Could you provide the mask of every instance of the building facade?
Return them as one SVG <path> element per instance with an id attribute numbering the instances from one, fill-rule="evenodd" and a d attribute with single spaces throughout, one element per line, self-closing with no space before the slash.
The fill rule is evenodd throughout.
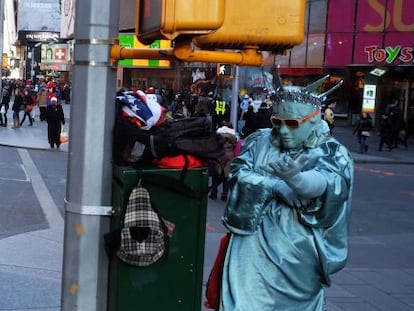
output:
<path id="1" fill-rule="evenodd" d="M 301 45 L 297 46 L 285 56 L 275 56 L 275 62 L 283 77 L 305 83 L 322 74 L 330 74 L 334 80 L 344 79 L 345 85 L 339 93 L 340 103 L 337 107 L 338 113 L 348 116 L 359 113 L 364 108 L 364 86 L 373 85 L 376 91 L 374 106 L 370 111 L 377 117 L 383 113 L 394 98 L 399 100 L 406 122 L 413 122 L 414 112 L 414 17 L 412 13 L 414 9 L 414 2 L 410 0 L 313 0 L 307 2 L 307 11 L 305 35 L 305 39 Z"/>

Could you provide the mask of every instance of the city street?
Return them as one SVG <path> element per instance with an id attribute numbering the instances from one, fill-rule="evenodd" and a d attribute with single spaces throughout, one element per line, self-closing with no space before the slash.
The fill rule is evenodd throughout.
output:
<path id="1" fill-rule="evenodd" d="M 326 290 L 328 310 L 356 311 L 377 310 L 414 310 L 414 251 L 412 247 L 414 240 L 414 166 L 408 163 L 413 152 L 400 149 L 392 152 L 385 152 L 382 158 L 372 156 L 364 159 L 358 158 L 355 164 L 355 178 L 350 241 L 350 257 L 346 268 L 332 277 L 332 286 Z M 60 294 L 63 235 L 64 198 L 66 183 L 67 152 L 38 149 L 29 149 L 0 146 L 0 188 L 2 192 L 2 202 L 0 212 L 0 310 L 60 310 Z M 225 231 L 220 220 L 224 207 L 224 202 L 209 200 L 208 211 L 204 269 L 204 284 L 214 260 L 219 240 Z M 350 130 L 345 127 L 337 129 L 338 139 L 344 138 L 344 143 L 352 144 L 354 138 L 348 135 Z M 399 162 L 393 160 L 398 154 L 406 156 Z"/>

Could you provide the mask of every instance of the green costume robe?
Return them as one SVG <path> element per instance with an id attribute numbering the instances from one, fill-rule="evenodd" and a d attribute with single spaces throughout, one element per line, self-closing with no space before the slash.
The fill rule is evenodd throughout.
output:
<path id="1" fill-rule="evenodd" d="M 231 165 L 229 180 L 230 195 L 223 219 L 224 223 L 232 234 L 224 265 L 220 311 L 272 311 L 283 310 L 312 311 L 325 310 L 325 302 L 323 285 L 330 285 L 329 275 L 343 268 L 348 256 L 348 232 L 353 182 L 353 161 L 347 149 L 323 130 L 322 123 L 314 136 L 301 151 L 310 159 L 304 170 L 314 169 L 321 173 L 326 180 L 327 188 L 322 196 L 306 200 L 300 208 L 291 207 L 278 196 L 276 190 L 281 180 L 266 169 L 269 163 L 273 163 L 286 153 L 281 148 L 277 131 L 270 129 L 262 130 L 248 137 L 245 142 L 240 156 L 234 159 Z"/>

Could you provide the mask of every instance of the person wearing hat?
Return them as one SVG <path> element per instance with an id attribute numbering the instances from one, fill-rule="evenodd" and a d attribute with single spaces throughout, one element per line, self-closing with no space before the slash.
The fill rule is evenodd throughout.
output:
<path id="1" fill-rule="evenodd" d="M 50 81 L 46 84 L 47 94 L 46 104 L 48 107 L 51 103 L 51 98 L 58 98 L 57 94 L 56 93 L 56 83 L 54 81 Z"/>
<path id="2" fill-rule="evenodd" d="M 62 129 L 62 127 L 65 123 L 65 119 L 63 110 L 56 97 L 52 97 L 50 100 L 51 104 L 47 107 L 46 112 L 46 119 L 48 126 L 48 131 L 47 129 L 48 137 L 48 141 L 52 150 L 56 144 L 57 149 L 60 147 L 60 136 Z"/>
<path id="3" fill-rule="evenodd" d="M 259 130 L 245 138 L 241 153 L 231 161 L 228 180 L 229 196 L 222 221 L 231 234 L 224 259 L 219 306 L 219 311 L 236 311 L 268 310 L 277 311 L 294 310 L 321 311 L 326 310 L 324 286 L 330 286 L 330 275 L 340 270 L 345 266 L 348 256 L 348 237 L 354 174 L 353 160 L 348 150 L 339 142 L 327 133 L 322 123 L 320 107 L 327 94 L 339 85 L 322 94 L 315 93 L 326 77 L 306 87 L 282 86 L 280 80 L 276 96 L 277 108 L 271 118 L 273 128 Z"/>

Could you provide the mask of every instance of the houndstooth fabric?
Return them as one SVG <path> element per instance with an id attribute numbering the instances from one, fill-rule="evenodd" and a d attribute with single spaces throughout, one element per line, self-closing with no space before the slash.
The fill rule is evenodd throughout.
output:
<path id="1" fill-rule="evenodd" d="M 157 212 L 152 208 L 149 191 L 140 185 L 139 185 L 132 190 L 128 202 L 124 219 L 124 225 L 121 232 L 121 245 L 116 255 L 123 261 L 131 265 L 138 266 L 148 266 L 154 263 L 162 257 L 166 248 L 166 236 L 167 232 L 164 224 Z M 131 228 L 145 231 L 149 229 L 148 234 L 141 242 L 133 237 L 131 233 Z"/>

